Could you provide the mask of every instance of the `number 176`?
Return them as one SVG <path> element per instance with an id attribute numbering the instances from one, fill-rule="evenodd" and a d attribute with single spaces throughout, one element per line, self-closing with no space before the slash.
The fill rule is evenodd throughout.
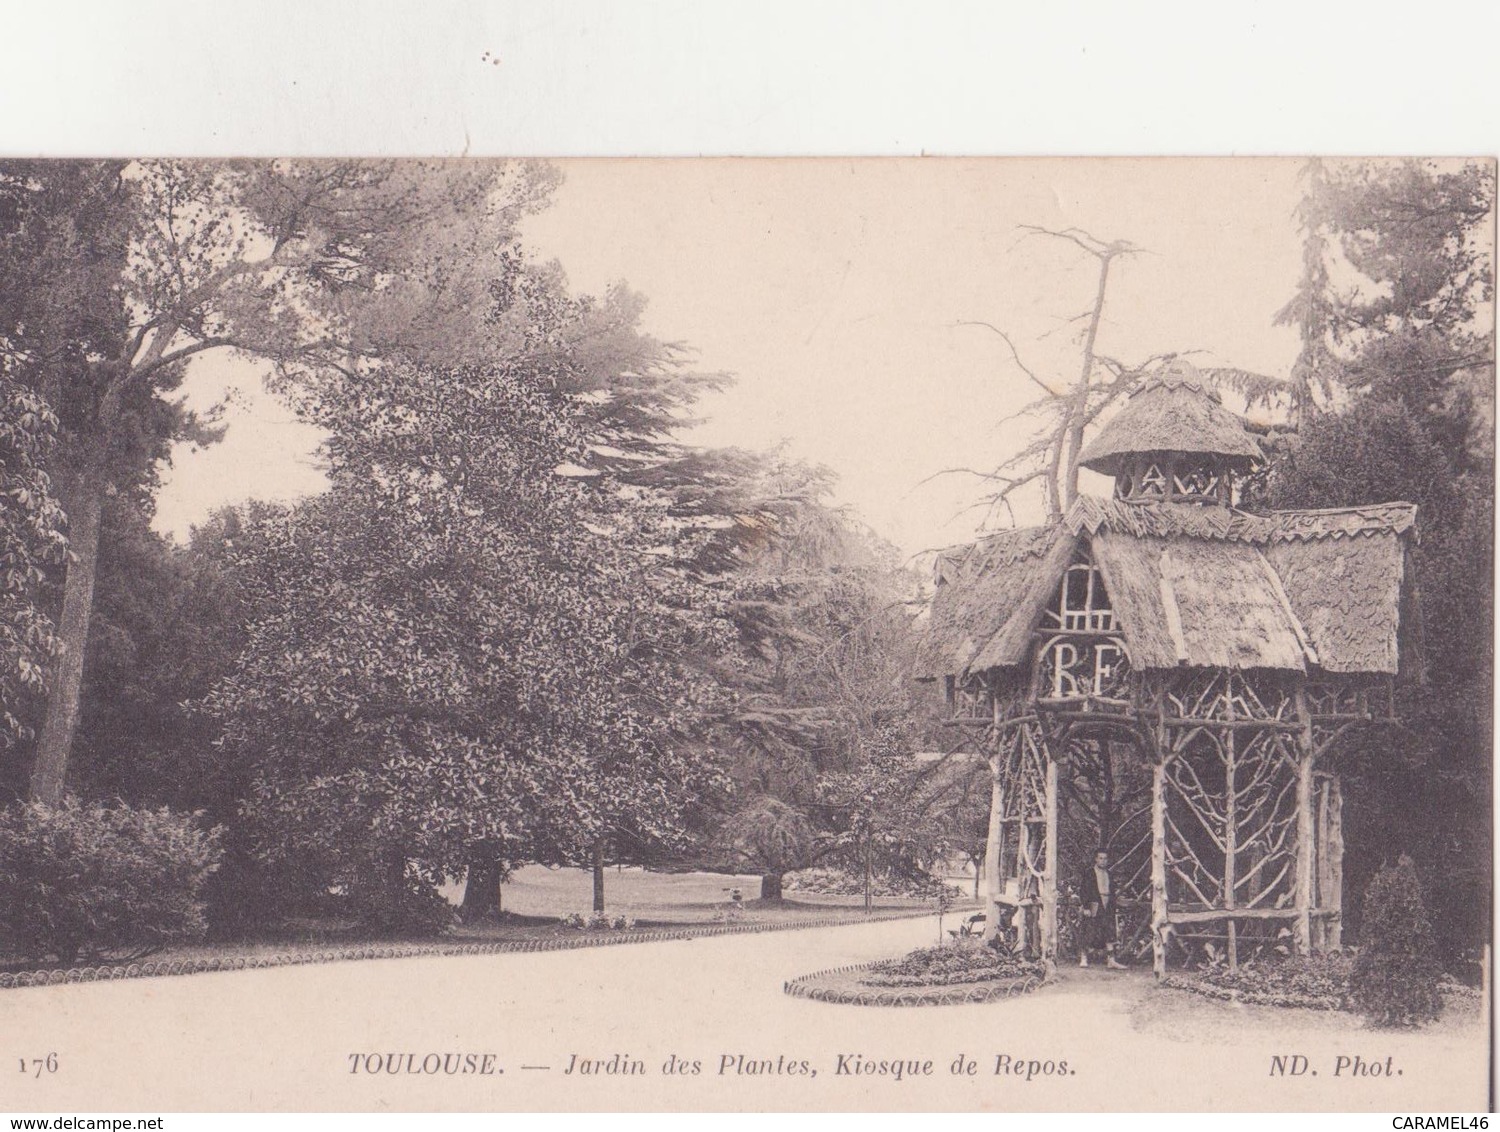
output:
<path id="1" fill-rule="evenodd" d="M 23 1057 L 18 1059 L 20 1072 L 24 1074 L 30 1072 L 33 1077 L 40 1078 L 44 1073 L 51 1074 L 56 1073 L 58 1069 L 58 1058 L 56 1053 L 50 1053 L 44 1058 L 33 1058 L 29 1060 Z"/>

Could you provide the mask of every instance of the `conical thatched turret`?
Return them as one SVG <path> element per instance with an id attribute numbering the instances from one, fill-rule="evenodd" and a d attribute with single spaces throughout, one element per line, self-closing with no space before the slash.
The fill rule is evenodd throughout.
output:
<path id="1" fill-rule="evenodd" d="M 1099 472 L 1133 481 L 1116 493 L 1127 498 L 1137 495 L 1138 479 L 1154 466 L 1160 480 L 1168 487 L 1166 494 L 1194 494 L 1170 491 L 1172 471 L 1205 471 L 1215 475 L 1243 471 L 1263 457 L 1259 444 L 1246 430 L 1241 419 L 1222 405 L 1217 395 L 1204 386 L 1191 363 L 1178 359 L 1159 374 L 1148 378 L 1122 409 L 1081 452 L 1079 464 Z"/>

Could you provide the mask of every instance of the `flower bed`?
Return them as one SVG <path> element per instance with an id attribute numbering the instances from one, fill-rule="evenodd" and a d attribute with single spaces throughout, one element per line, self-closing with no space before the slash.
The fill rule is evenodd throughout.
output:
<path id="1" fill-rule="evenodd" d="M 559 929 L 564 930 L 589 931 L 628 931 L 634 929 L 636 922 L 634 916 L 629 914 L 617 914 L 611 915 L 601 912 L 572 912 L 563 916 L 559 922 Z"/>
<path id="2" fill-rule="evenodd" d="M 1246 1004 L 1334 1011 L 1360 1012 L 1351 999 L 1350 981 L 1354 960 L 1352 952 L 1303 958 L 1289 957 L 1268 961 L 1253 959 L 1242 964 L 1237 972 L 1232 973 L 1222 966 L 1169 973 L 1159 984 L 1216 999 Z M 1482 999 L 1482 990 L 1461 983 L 1446 975 L 1437 987 L 1444 1000 L 1464 1002 Z"/>
<path id="3" fill-rule="evenodd" d="M 1209 997 L 1252 1004 L 1325 1010 L 1348 1009 L 1349 981 L 1352 965 L 1351 957 L 1343 954 L 1280 958 L 1273 961 L 1248 960 L 1232 972 L 1221 965 L 1195 971 L 1171 973 L 1163 980 L 1162 985 L 1190 991 Z"/>
<path id="4" fill-rule="evenodd" d="M 1040 975 L 1043 971 L 1042 964 L 1027 961 L 979 944 L 954 944 L 917 950 L 899 959 L 882 961 L 871 966 L 861 979 L 866 985 L 884 987 L 942 986 Z"/>
<path id="5" fill-rule="evenodd" d="M 1045 969 L 1041 963 L 1022 960 L 978 944 L 957 943 L 910 952 L 907 956 L 813 973 L 788 982 L 783 988 L 788 995 L 835 1003 L 891 1006 L 944 1005 L 992 1001 L 1029 992 L 1045 983 Z"/>

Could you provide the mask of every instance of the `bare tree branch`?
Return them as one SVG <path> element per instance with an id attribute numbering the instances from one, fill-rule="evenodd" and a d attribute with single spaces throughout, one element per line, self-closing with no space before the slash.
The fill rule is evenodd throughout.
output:
<path id="1" fill-rule="evenodd" d="M 1015 363 L 1027 377 L 1054 398 L 1061 398 L 1063 394 L 1046 383 L 1023 361 L 1013 341 L 1006 332 L 988 322 L 980 320 L 960 320 L 954 326 L 975 326 L 989 329 L 1001 338 L 1009 348 Z"/>
<path id="2" fill-rule="evenodd" d="M 1129 370 L 1113 359 L 1096 357 L 1095 350 L 1104 310 L 1112 261 L 1144 250 L 1125 240 L 1106 241 L 1074 225 L 1059 230 L 1028 224 L 1018 226 L 1023 233 L 1022 240 L 1035 236 L 1046 236 L 1069 242 L 1091 256 L 1097 262 L 1098 274 L 1093 301 L 1084 312 L 1064 321 L 1063 326 L 1085 322 L 1079 372 L 1071 388 L 1063 390 L 1041 379 L 1025 362 L 1008 333 L 991 323 L 973 319 L 958 324 L 985 327 L 1006 342 L 1018 367 L 1050 396 L 1051 404 L 1061 407 L 1059 418 L 1043 438 L 996 471 L 1041 457 L 1045 466 L 1021 482 L 1045 476 L 1049 519 L 1059 517 L 1078 492 L 1078 460 L 1086 427 L 1100 411 L 1140 376 L 1140 369 Z M 1095 395 L 1101 388 L 1094 383 L 1095 369 L 1102 365 L 1113 379 L 1104 385 L 1102 398 Z M 989 498 L 991 513 L 997 503 L 1004 502 L 1017 484 L 1007 482 L 1005 490 Z M 1014 415 L 1019 416 L 1036 410 L 1033 404 Z"/>
<path id="3" fill-rule="evenodd" d="M 943 476 L 955 474 L 965 474 L 988 480 L 1002 479 L 1007 477 L 998 476 L 997 472 L 986 472 L 966 467 L 954 467 L 940 470 L 929 475 L 918 481 L 913 490 Z"/>

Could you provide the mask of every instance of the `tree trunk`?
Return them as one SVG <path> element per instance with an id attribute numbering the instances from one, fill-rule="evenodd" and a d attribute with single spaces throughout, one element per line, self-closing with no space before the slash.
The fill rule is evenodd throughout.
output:
<path id="1" fill-rule="evenodd" d="M 603 837 L 594 841 L 592 849 L 593 895 L 593 911 L 602 913 L 605 909 L 604 874 L 604 857 L 605 843 Z"/>
<path id="2" fill-rule="evenodd" d="M 764 901 L 783 901 L 783 888 L 784 874 L 780 872 L 763 874 L 761 881 L 760 898 Z"/>
<path id="3" fill-rule="evenodd" d="M 873 847 L 871 839 L 867 839 L 865 844 L 864 863 L 864 910 L 868 915 L 872 910 Z"/>
<path id="4" fill-rule="evenodd" d="M 500 911 L 500 889 L 503 873 L 501 861 L 479 857 L 471 861 L 468 867 L 460 914 L 465 923 L 471 923 L 498 918 Z"/>
<path id="5" fill-rule="evenodd" d="M 103 500 L 103 486 L 86 470 L 67 476 L 61 499 L 69 520 L 69 546 L 72 556 L 66 572 L 62 611 L 58 633 L 61 649 L 55 665 L 30 785 L 31 799 L 54 806 L 62 797 L 71 747 L 79 719 L 80 697 L 96 576 Z"/>
<path id="6" fill-rule="evenodd" d="M 1062 503 L 1064 508 L 1070 507 L 1078 494 L 1079 469 L 1078 458 L 1081 451 L 1088 410 L 1088 397 L 1095 360 L 1094 351 L 1106 296 L 1108 278 L 1113 252 L 1096 253 L 1100 267 L 1095 298 L 1084 340 L 1079 382 L 1074 394 L 1074 401 L 1068 412 L 1068 424 L 1066 470 L 1067 477 Z"/>

